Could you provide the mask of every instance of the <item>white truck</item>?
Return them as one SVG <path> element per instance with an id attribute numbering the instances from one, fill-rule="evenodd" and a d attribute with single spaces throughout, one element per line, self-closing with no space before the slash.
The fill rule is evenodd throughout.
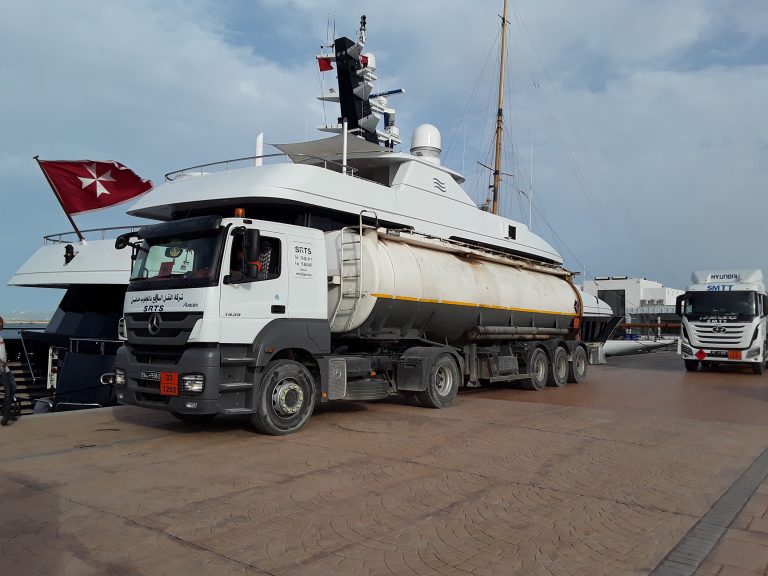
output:
<path id="1" fill-rule="evenodd" d="M 583 303 L 568 271 L 557 265 L 544 264 L 451 240 L 438 239 L 413 232 L 361 224 L 330 231 L 242 217 L 203 216 L 151 225 L 117 239 L 116 247 L 133 246 L 134 263 L 125 303 L 122 331 L 126 341 L 117 354 L 115 381 L 119 403 L 166 410 L 183 420 L 207 420 L 219 414 L 249 415 L 254 426 L 264 433 L 279 435 L 298 431 L 309 419 L 316 403 L 336 399 L 373 400 L 399 393 L 414 396 L 424 407 L 441 408 L 451 404 L 459 386 L 518 380 L 534 391 L 585 379 L 590 349 L 579 337 Z M 260 246 L 272 246 L 268 264 L 264 263 Z"/>
<path id="2" fill-rule="evenodd" d="M 762 374 L 768 361 L 767 330 L 768 299 L 761 269 L 744 270 L 714 270 L 693 272 L 690 287 L 677 299 L 676 312 L 682 319 L 678 351 L 683 357 L 687 371 L 696 371 L 701 367 L 715 367 L 720 364 L 750 365 L 755 374 Z"/>

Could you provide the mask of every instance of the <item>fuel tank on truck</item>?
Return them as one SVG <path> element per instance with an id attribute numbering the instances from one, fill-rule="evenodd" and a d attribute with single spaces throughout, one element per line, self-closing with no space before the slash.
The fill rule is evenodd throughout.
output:
<path id="1" fill-rule="evenodd" d="M 571 280 L 571 273 L 559 267 L 537 264 L 458 243 L 420 235 L 413 232 L 366 228 L 361 239 L 356 228 L 325 233 L 329 279 L 328 312 L 332 332 L 341 337 L 346 335 L 364 338 L 393 339 L 423 338 L 443 344 L 463 345 L 478 326 L 535 328 L 545 333 L 563 335 L 571 331 L 582 306 L 581 299 Z"/>

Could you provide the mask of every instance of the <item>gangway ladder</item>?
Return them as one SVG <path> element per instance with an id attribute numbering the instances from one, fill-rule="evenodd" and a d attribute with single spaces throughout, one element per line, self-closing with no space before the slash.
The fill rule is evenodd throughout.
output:
<path id="1" fill-rule="evenodd" d="M 344 325 L 344 331 L 349 331 L 354 324 L 363 294 L 363 286 L 364 270 L 362 256 L 362 245 L 364 229 L 378 229 L 378 218 L 375 212 L 364 210 L 359 213 L 359 221 L 357 226 L 344 227 L 341 231 L 340 278 L 340 298 L 330 324 L 334 326 L 338 316 L 345 317 Z M 372 215 L 376 222 L 374 226 L 364 225 L 363 218 L 366 213 Z"/>

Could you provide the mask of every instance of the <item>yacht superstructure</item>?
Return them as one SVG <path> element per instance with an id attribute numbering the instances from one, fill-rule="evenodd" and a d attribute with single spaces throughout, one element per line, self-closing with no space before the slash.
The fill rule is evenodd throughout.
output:
<path id="1" fill-rule="evenodd" d="M 169 220 L 220 211 L 225 215 L 237 206 L 258 217 L 330 230 L 355 223 L 362 214 L 367 223 L 380 223 L 391 228 L 407 228 L 425 234 L 504 252 L 546 264 L 562 265 L 562 258 L 553 247 L 523 224 L 479 209 L 462 187 L 464 176 L 440 164 L 441 138 L 437 128 L 428 124 L 418 126 L 413 133 L 410 152 L 395 151 L 394 146 L 400 141 L 394 113 L 384 95 L 373 93 L 375 57 L 364 51 L 364 17 L 358 41 L 340 37 L 334 43 L 334 55 L 317 55 L 328 66 L 336 65 L 339 92 L 322 94 L 321 99 L 339 102 L 341 113 L 338 124 L 323 126 L 322 130 L 341 133 L 332 137 L 313 141 L 274 145 L 281 153 L 258 159 L 239 159 L 249 165 L 238 168 L 238 161 L 228 161 L 193 167 L 166 175 L 166 181 L 140 199 L 129 211 L 131 215 L 162 220 Z"/>

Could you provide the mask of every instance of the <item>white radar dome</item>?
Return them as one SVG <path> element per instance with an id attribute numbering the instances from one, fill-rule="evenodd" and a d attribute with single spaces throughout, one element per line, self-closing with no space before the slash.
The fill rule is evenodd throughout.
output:
<path id="1" fill-rule="evenodd" d="M 422 124 L 417 127 L 413 134 L 410 152 L 415 156 L 421 157 L 434 163 L 440 164 L 441 140 L 441 136 L 438 128 L 430 124 Z"/>

